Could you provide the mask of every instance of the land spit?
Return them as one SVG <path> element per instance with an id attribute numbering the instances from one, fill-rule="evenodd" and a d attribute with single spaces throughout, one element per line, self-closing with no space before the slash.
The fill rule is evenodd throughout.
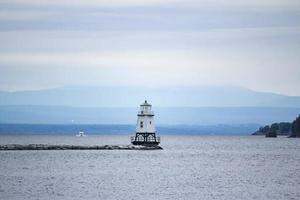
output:
<path id="1" fill-rule="evenodd" d="M 11 150 L 162 150 L 163 148 L 159 146 L 151 146 L 131 145 L 105 145 L 101 146 L 95 145 L 91 146 L 85 145 L 58 145 L 38 144 L 30 144 L 26 145 L 14 144 L 8 144 L 6 145 L 0 145 L 0 151 Z"/>

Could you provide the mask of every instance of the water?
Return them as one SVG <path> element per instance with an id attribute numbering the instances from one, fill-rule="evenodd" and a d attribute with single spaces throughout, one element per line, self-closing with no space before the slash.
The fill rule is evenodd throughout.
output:
<path id="1" fill-rule="evenodd" d="M 267 138 L 256 136 L 162 136 L 164 150 L 160 151 L 87 151 L 0 151 L 0 199 L 111 199 L 229 199 L 300 199 L 300 140 L 284 138 Z M 129 136 L 90 136 L 86 137 L 62 136 L 2 136 L 0 138 L 0 144 L 16 143 L 21 144 L 37 143 L 60 144 L 129 144 Z"/>

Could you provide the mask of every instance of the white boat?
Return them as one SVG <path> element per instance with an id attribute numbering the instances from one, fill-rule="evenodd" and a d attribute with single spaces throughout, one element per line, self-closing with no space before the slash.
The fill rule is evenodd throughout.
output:
<path id="1" fill-rule="evenodd" d="M 79 133 L 75 136 L 79 137 L 83 137 L 86 136 L 84 132 L 85 131 L 79 131 Z"/>

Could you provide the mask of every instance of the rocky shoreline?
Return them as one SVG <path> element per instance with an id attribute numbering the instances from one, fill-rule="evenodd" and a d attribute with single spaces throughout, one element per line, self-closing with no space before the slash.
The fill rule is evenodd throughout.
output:
<path id="1" fill-rule="evenodd" d="M 101 146 L 95 145 L 91 146 L 85 145 L 58 145 L 38 144 L 30 144 L 26 145 L 14 144 L 8 144 L 6 145 L 0 145 L 0 151 L 17 150 L 162 150 L 163 148 L 159 146 L 148 146 L 128 145 L 105 145 Z"/>

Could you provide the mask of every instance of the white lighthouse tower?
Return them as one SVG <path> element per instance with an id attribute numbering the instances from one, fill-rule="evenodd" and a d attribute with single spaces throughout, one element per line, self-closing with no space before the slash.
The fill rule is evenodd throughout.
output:
<path id="1" fill-rule="evenodd" d="M 132 144 L 137 145 L 158 145 L 160 142 L 160 138 L 156 136 L 155 131 L 156 133 L 154 119 L 154 114 L 152 110 L 151 109 L 152 105 L 150 104 L 145 100 L 145 102 L 144 103 L 140 105 L 140 110 L 137 115 L 136 134 L 135 136 L 131 137 L 131 140 Z"/>

